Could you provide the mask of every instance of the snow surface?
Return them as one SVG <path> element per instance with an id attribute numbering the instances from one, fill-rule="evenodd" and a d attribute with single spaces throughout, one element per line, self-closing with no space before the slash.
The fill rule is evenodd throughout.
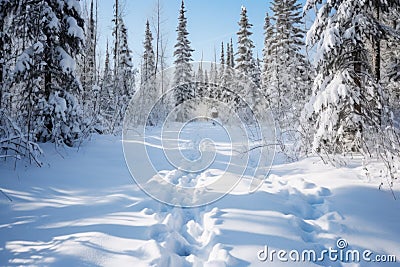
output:
<path id="1" fill-rule="evenodd" d="M 120 137 L 112 136 L 95 136 L 80 148 L 55 148 L 53 144 L 42 144 L 46 157 L 44 167 L 25 166 L 19 161 L 16 171 L 10 161 L 0 163 L 0 254 L 0 266 L 17 266 L 21 265 L 42 266 L 293 266 L 378 266 L 378 264 L 329 262 L 311 263 L 260 262 L 256 254 L 267 245 L 272 250 L 314 249 L 318 251 L 334 246 L 339 238 L 345 238 L 351 249 L 367 249 L 380 254 L 394 254 L 400 261 L 400 201 L 394 199 L 385 183 L 382 189 L 378 190 L 381 179 L 377 174 L 378 164 L 373 164 L 367 174 L 355 158 L 347 167 L 335 168 L 322 164 L 318 158 L 310 158 L 288 164 L 278 157 L 267 180 L 257 192 L 245 195 L 237 193 L 248 187 L 250 182 L 248 178 L 243 179 L 236 189 L 218 201 L 203 207 L 188 209 L 176 208 L 159 203 L 142 192 L 134 183 L 125 164 Z M 211 170 L 202 175 L 202 179 L 217 175 L 219 170 Z M 400 186 L 397 182 L 393 187 L 396 197 L 400 199 Z M 386 266 L 399 266 L 399 262 L 382 264 Z M 175 171 L 173 175 L 185 175 Z"/>

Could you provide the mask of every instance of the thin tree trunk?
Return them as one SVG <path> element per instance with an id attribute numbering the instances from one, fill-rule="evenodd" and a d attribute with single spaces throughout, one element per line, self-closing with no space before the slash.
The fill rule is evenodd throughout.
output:
<path id="1" fill-rule="evenodd" d="M 1 60 L 0 69 L 0 110 L 2 107 L 3 100 L 4 80 L 3 74 L 4 72 L 5 60 L 4 55 L 5 57 L 4 48 L 4 20 L 0 20 L 0 29 L 3 34 L 2 35 L 0 39 L 0 62 Z"/>
<path id="2" fill-rule="evenodd" d="M 376 38 L 374 42 L 374 57 L 375 55 L 374 65 L 376 82 L 378 82 L 379 84 L 381 77 L 381 50 L 380 39 L 378 38 Z M 376 6 L 376 18 L 379 22 L 380 18 L 380 8 L 378 3 Z"/>
<path id="3" fill-rule="evenodd" d="M 93 0 L 91 0 L 90 9 L 89 29 L 90 33 L 90 47 L 89 49 L 90 53 L 88 56 L 90 57 L 89 62 L 89 72 L 90 70 L 89 76 L 90 74 L 89 81 L 89 86 L 92 86 L 94 81 L 95 65 L 95 52 L 94 43 L 95 39 L 94 28 L 94 5 Z M 89 92 L 91 89 L 90 87 Z"/>
<path id="4" fill-rule="evenodd" d="M 156 49 L 155 64 L 154 75 L 156 75 L 158 69 L 159 55 L 160 57 L 159 53 L 160 35 L 160 2 L 161 1 L 157 0 L 157 7 L 156 5 L 157 11 L 156 9 L 157 14 L 157 18 L 156 27 L 157 27 L 156 32 Z"/>
<path id="5" fill-rule="evenodd" d="M 119 14 L 119 4 L 118 0 L 115 0 L 115 5 L 114 24 L 115 22 L 114 29 L 115 33 L 114 40 L 114 80 L 115 80 L 117 76 L 118 62 L 118 36 L 119 28 L 118 30 Z"/>

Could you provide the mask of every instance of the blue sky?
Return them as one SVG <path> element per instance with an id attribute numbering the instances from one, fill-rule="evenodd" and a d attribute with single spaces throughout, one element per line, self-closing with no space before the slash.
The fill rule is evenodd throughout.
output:
<path id="1" fill-rule="evenodd" d="M 235 46 L 237 40 L 236 33 L 239 28 L 238 23 L 242 4 L 247 8 L 249 19 L 253 26 L 253 40 L 256 46 L 255 54 L 259 53 L 260 59 L 262 56 L 261 52 L 263 43 L 263 28 L 265 13 L 270 12 L 269 5 L 270 1 L 265 0 L 186 0 L 185 5 L 187 11 L 189 38 L 195 51 L 193 54 L 193 60 L 200 60 L 203 51 L 205 61 L 212 61 L 214 58 L 214 46 L 219 60 L 221 42 L 229 41 L 232 37 Z M 133 1 L 121 0 L 124 10 L 123 17 L 128 29 L 130 47 L 133 53 L 133 59 L 135 67 L 138 67 L 142 50 L 142 45 L 144 34 L 145 23 L 148 18 L 151 21 L 154 16 L 156 0 L 137 0 Z M 178 22 L 178 16 L 181 0 L 161 0 L 163 21 L 165 20 L 163 27 L 167 40 L 167 47 L 168 63 L 172 62 L 173 47 L 176 42 L 176 29 Z M 112 43 L 111 27 L 111 23 L 113 11 L 113 1 L 109 0 L 98 0 L 99 8 L 99 48 L 102 53 L 105 49 L 105 45 L 107 37 Z"/>

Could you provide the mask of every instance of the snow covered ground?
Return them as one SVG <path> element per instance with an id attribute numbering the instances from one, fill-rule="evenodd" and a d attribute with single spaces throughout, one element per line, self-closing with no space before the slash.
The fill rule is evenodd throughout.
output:
<path id="1" fill-rule="evenodd" d="M 375 164 L 369 170 L 369 176 L 355 159 L 345 167 L 335 168 L 325 165 L 317 158 L 310 158 L 288 164 L 278 156 L 267 179 L 259 190 L 252 194 L 242 194 L 251 182 L 249 177 L 245 177 L 234 191 L 214 203 L 196 208 L 177 208 L 160 203 L 143 193 L 134 182 L 125 164 L 120 136 L 95 136 L 78 150 L 69 148 L 56 148 L 51 144 L 43 144 L 45 156 L 45 167 L 25 166 L 19 163 L 15 171 L 12 162 L 0 163 L 0 218 L 0 266 L 30 265 L 35 266 L 294 266 L 400 266 L 400 183 L 395 183 L 393 187 L 394 193 L 399 200 L 394 200 L 386 182 L 380 177 Z M 343 251 L 360 251 L 361 258 L 359 262 L 329 259 L 323 250 Z M 382 263 L 372 262 L 379 256 L 395 255 L 398 263 Z M 316 252 L 317 260 L 310 262 L 301 260 L 303 250 Z M 176 181 L 188 176 L 185 172 L 174 171 Z M 299 252 L 300 262 L 294 262 L 289 255 L 295 258 L 295 250 Z M 208 171 L 207 177 L 212 177 L 219 170 Z M 283 250 L 281 260 L 273 250 Z M 368 263 L 362 258 L 364 253 L 372 260 Z M 384 184 L 379 191 L 378 186 L 383 180 Z M 266 256 L 270 256 L 265 261 L 259 260 Z M 325 258 L 318 262 L 321 255 Z"/>

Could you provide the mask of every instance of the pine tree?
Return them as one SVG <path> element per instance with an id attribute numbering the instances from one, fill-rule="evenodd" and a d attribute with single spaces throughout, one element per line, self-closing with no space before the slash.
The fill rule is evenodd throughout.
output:
<path id="1" fill-rule="evenodd" d="M 21 99 L 21 117 L 25 120 L 26 130 L 35 140 L 43 142 L 52 141 L 69 145 L 74 145 L 76 141 L 82 137 L 84 126 L 82 120 L 82 112 L 77 97 L 81 92 L 81 87 L 79 79 L 76 75 L 76 68 L 75 59 L 82 50 L 84 41 L 83 20 L 79 1 L 61 1 L 52 0 L 48 1 L 21 1 L 19 5 L 20 11 L 13 20 L 14 25 L 19 28 L 14 37 L 21 40 L 22 47 L 15 48 L 18 54 L 15 66 L 14 74 L 15 94 L 17 91 Z"/>
<path id="2" fill-rule="evenodd" d="M 275 37 L 274 28 L 272 24 L 271 23 L 271 19 L 268 13 L 266 13 L 264 27 L 264 37 L 263 58 L 263 72 L 262 77 L 264 86 L 270 85 L 271 81 L 271 77 L 274 70 L 273 63 L 274 63 L 273 52 L 271 48 L 273 43 L 273 38 Z"/>
<path id="3" fill-rule="evenodd" d="M 10 103 L 9 98 L 10 94 L 9 89 L 7 82 L 10 72 L 11 66 L 10 58 L 12 57 L 11 52 L 11 37 L 12 33 L 10 27 L 7 27 L 7 22 L 13 20 L 13 11 L 16 7 L 16 3 L 12 1 L 0 1 L 0 110 L 4 109 L 10 112 Z"/>
<path id="4" fill-rule="evenodd" d="M 113 116 L 115 109 L 114 84 L 113 79 L 113 72 L 111 66 L 110 57 L 109 42 L 107 38 L 106 44 L 106 48 L 104 64 L 103 71 L 101 76 L 100 87 L 100 112 L 103 119 L 102 124 L 103 126 L 101 130 L 102 133 L 108 133 L 111 131 L 113 119 Z"/>
<path id="5" fill-rule="evenodd" d="M 196 85 L 195 95 L 196 97 L 199 96 L 204 96 L 204 77 L 203 64 L 203 60 L 202 58 L 198 67 L 198 69 L 196 73 L 196 79 L 195 79 L 197 87 Z"/>
<path id="6" fill-rule="evenodd" d="M 342 154 L 353 151 L 362 152 L 366 157 L 375 156 L 383 159 L 390 173 L 393 174 L 394 164 L 399 158 L 399 149 L 398 138 L 390 122 L 390 117 L 386 110 L 381 86 L 376 81 L 367 55 L 366 40 L 382 40 L 390 37 L 394 31 L 374 18 L 370 11 L 377 3 L 383 12 L 388 12 L 393 5 L 399 6 L 393 1 L 366 1 L 338 0 L 336 1 L 324 1 L 320 7 L 315 20 L 308 34 L 309 45 L 317 44 L 317 67 L 318 75 L 314 83 L 312 98 L 306 106 L 304 118 L 310 131 L 305 132 L 307 136 L 312 136 L 312 148 L 322 154 Z M 317 7 L 316 1 L 308 0 L 304 10 L 309 10 Z"/>
<path id="7" fill-rule="evenodd" d="M 147 106 L 152 101 L 158 97 L 157 91 L 158 89 L 155 83 L 155 57 L 153 48 L 152 43 L 153 39 L 152 34 L 150 28 L 149 21 L 147 21 L 146 26 L 145 35 L 145 39 L 143 43 L 144 47 L 144 50 L 142 58 L 141 77 L 141 104 Z M 158 120 L 157 116 L 159 115 L 160 110 L 154 111 L 151 113 L 147 123 L 150 125 L 155 125 Z"/>
<path id="8" fill-rule="evenodd" d="M 187 30 L 187 19 L 185 16 L 186 9 L 185 11 L 184 1 L 182 1 L 180 10 L 179 15 L 179 21 L 178 26 L 176 30 L 178 34 L 174 53 L 175 59 L 174 63 L 175 67 L 174 78 L 174 83 L 177 87 L 176 92 L 176 105 L 179 105 L 188 100 L 192 99 L 194 96 L 194 89 L 191 83 L 192 77 L 192 71 L 190 63 L 191 59 L 191 55 L 194 50 L 190 48 L 190 42 L 188 39 L 189 34 Z M 181 111 L 180 118 L 176 118 L 179 120 L 183 120 L 187 111 Z"/>
<path id="9" fill-rule="evenodd" d="M 233 104 L 236 109 L 240 109 L 244 103 L 240 98 L 248 95 L 252 96 L 256 93 L 252 90 L 256 90 L 255 86 L 249 86 L 243 81 L 250 80 L 256 66 L 254 63 L 253 52 L 254 44 L 250 37 L 252 34 L 251 30 L 252 24 L 250 24 L 247 15 L 247 9 L 242 5 L 241 10 L 240 19 L 238 23 L 240 29 L 237 33 L 238 40 L 237 45 L 236 60 L 235 69 L 236 77 L 235 81 L 237 82 L 232 89 L 235 93 Z"/>
<path id="10" fill-rule="evenodd" d="M 230 42 L 230 53 L 231 57 L 230 60 L 230 64 L 229 64 L 231 68 L 234 68 L 235 66 L 235 62 L 234 64 L 235 60 L 234 55 L 235 55 L 234 53 L 233 42 L 231 37 Z"/>
<path id="11" fill-rule="evenodd" d="M 237 55 L 236 62 L 237 63 L 235 67 L 236 70 L 244 75 L 250 75 L 251 71 L 253 56 L 253 50 L 254 46 L 253 42 L 249 37 L 253 34 L 250 30 L 253 25 L 249 23 L 247 15 L 247 9 L 242 5 L 241 12 L 241 17 L 239 23 L 240 29 L 237 33 L 238 37 L 238 50 L 236 54 Z"/>
<path id="12" fill-rule="evenodd" d="M 86 37 L 85 48 L 82 55 L 79 57 L 78 66 L 82 88 L 81 102 L 85 116 L 85 122 L 89 125 L 90 131 L 103 132 L 103 119 L 100 113 L 101 99 L 97 67 L 96 63 L 97 41 L 97 3 L 95 8 L 94 5 L 94 1 L 91 0 L 89 7 L 89 14 L 86 14 L 86 31 L 85 33 Z"/>
<path id="13" fill-rule="evenodd" d="M 89 15 L 87 20 L 86 29 L 86 39 L 83 64 L 83 71 L 81 80 L 83 88 L 89 99 L 91 96 L 90 91 L 90 87 L 95 84 L 97 79 L 96 74 L 97 76 L 96 65 L 96 42 L 97 38 L 96 25 L 95 15 L 94 4 L 93 0 L 91 0 L 90 4 L 90 8 Z"/>
<path id="14" fill-rule="evenodd" d="M 223 100 L 227 103 L 231 103 L 233 98 L 232 92 L 235 83 L 234 78 L 235 80 L 234 73 L 235 73 L 233 67 L 232 68 L 233 56 L 231 46 L 231 45 L 228 41 L 227 45 L 226 54 L 226 59 L 225 70 L 223 78 L 223 86 L 225 90 L 224 89 Z"/>
<path id="15" fill-rule="evenodd" d="M 307 60 L 301 51 L 304 47 L 304 32 L 302 28 L 302 23 L 300 10 L 301 6 L 294 0 L 276 0 L 272 2 L 271 9 L 273 13 L 272 20 L 274 24 L 271 23 L 271 18 L 266 14 L 264 29 L 264 47 L 263 52 L 264 62 L 263 85 L 265 94 L 268 99 L 269 104 L 281 128 L 285 130 L 295 127 L 298 123 L 298 117 L 306 99 L 309 85 L 309 65 Z"/>
<path id="16" fill-rule="evenodd" d="M 224 44 L 222 41 L 221 45 L 221 49 L 220 62 L 220 71 L 219 73 L 221 77 L 223 77 L 225 69 L 225 55 L 224 48 Z"/>
<path id="17" fill-rule="evenodd" d="M 259 58 L 258 57 L 252 59 L 252 67 L 251 80 L 255 87 L 255 90 L 259 90 L 261 87 L 261 66 Z"/>
<path id="18" fill-rule="evenodd" d="M 264 98 L 262 97 L 261 90 L 261 67 L 259 58 L 257 57 L 258 58 L 253 58 L 251 62 L 251 68 L 250 79 L 251 83 L 249 87 L 250 88 L 248 97 L 250 97 L 252 106 L 258 110 L 261 111 L 261 110 L 265 110 L 266 106 L 264 102 Z"/>
<path id="19" fill-rule="evenodd" d="M 28 91 L 32 93 L 31 87 L 26 86 L 27 84 L 17 84 L 13 70 L 15 66 L 15 60 L 21 52 L 20 43 L 24 47 L 23 39 L 17 39 L 20 28 L 24 23 L 18 24 L 21 20 L 22 15 L 16 12 L 18 5 L 23 6 L 24 3 L 13 1 L 0 1 L 0 158 L 5 159 L 17 159 L 26 158 L 30 163 L 34 162 L 39 166 L 43 165 L 37 157 L 42 153 L 40 148 L 34 141 L 32 131 L 27 131 L 31 128 L 25 124 L 31 122 L 29 114 L 34 110 L 31 104 L 33 98 L 26 94 Z M 28 80 L 28 74 L 24 78 Z M 28 110 L 24 109 L 27 107 L 31 108 Z M 22 31 L 26 32 L 25 27 Z"/>
<path id="20" fill-rule="evenodd" d="M 149 24 L 149 23 L 148 19 L 146 23 L 145 37 L 144 44 L 143 42 L 144 48 L 143 59 L 141 71 L 141 83 L 143 84 L 151 77 L 155 74 L 155 57 L 153 48 L 152 43 L 153 39 Z"/>
<path id="21" fill-rule="evenodd" d="M 214 60 L 211 64 L 210 71 L 210 81 L 215 84 L 219 84 L 220 82 L 220 78 L 218 66 L 217 59 L 217 54 L 215 46 L 214 47 Z M 220 94 L 215 94 L 216 96 Z"/>
<path id="22" fill-rule="evenodd" d="M 392 109 L 397 125 L 400 125 L 400 118 L 399 120 L 400 112 L 400 45 L 398 40 L 394 38 L 390 38 L 387 40 L 383 40 L 382 45 L 382 83 L 388 98 L 390 108 Z M 400 7 L 398 6 L 391 7 L 391 12 L 387 12 L 383 14 L 383 19 L 384 24 L 389 26 L 399 34 L 400 34 Z"/>
<path id="23" fill-rule="evenodd" d="M 113 24 L 113 29 L 112 34 L 114 39 L 113 56 L 113 74 L 114 80 L 118 77 L 118 73 L 119 67 L 118 68 L 119 58 L 119 49 L 120 43 L 119 39 L 120 31 L 120 26 L 122 18 L 121 13 L 119 6 L 119 0 L 115 0 L 114 5 L 114 12 L 112 21 L 114 25 Z"/>
<path id="24" fill-rule="evenodd" d="M 227 43 L 226 52 L 226 61 L 224 74 L 222 79 L 223 83 L 223 89 L 224 87 L 223 94 L 223 100 L 228 103 L 232 100 L 231 92 L 232 88 L 233 80 L 233 71 L 231 65 L 231 56 L 232 58 L 231 51 L 231 46 L 229 42 Z"/>
<path id="25" fill-rule="evenodd" d="M 230 44 L 228 41 L 227 45 L 226 54 L 226 65 L 230 67 L 231 67 L 231 53 Z"/>
<path id="26" fill-rule="evenodd" d="M 204 72 L 204 82 L 207 86 L 209 83 L 208 72 L 206 69 Z"/>
<path id="27" fill-rule="evenodd" d="M 127 29 L 123 20 L 118 0 L 115 0 L 114 9 L 114 16 L 113 20 L 114 25 L 113 30 L 114 43 L 113 54 L 113 61 L 114 65 L 113 70 L 113 91 L 114 103 L 113 105 L 114 109 L 111 121 L 111 132 L 120 131 L 127 106 L 132 95 L 133 97 L 136 71 L 133 67 L 131 52 L 128 42 Z"/>
<path id="28" fill-rule="evenodd" d="M 202 92 L 203 97 L 211 97 L 210 92 L 210 86 L 209 75 L 207 69 L 205 69 L 204 72 L 204 85 Z"/>
<path id="29" fill-rule="evenodd" d="M 217 90 L 216 95 L 217 99 L 222 100 L 227 97 L 226 92 L 227 79 L 225 69 L 226 71 L 225 59 L 224 44 L 222 41 L 221 45 L 220 58 L 220 62 L 219 67 L 217 84 L 219 85 Z"/>
<path id="30" fill-rule="evenodd" d="M 119 59 L 118 66 L 119 70 L 118 72 L 119 76 L 118 80 L 120 85 L 122 85 L 122 95 L 126 96 L 129 100 L 132 95 L 133 95 L 134 91 L 133 84 L 134 86 L 134 78 L 135 72 L 133 68 L 132 56 L 131 55 L 132 52 L 129 47 L 128 42 L 127 29 L 123 21 L 121 20 L 120 44 L 119 51 Z"/>
<path id="31" fill-rule="evenodd" d="M 112 80 L 113 80 L 112 74 L 112 70 L 110 64 L 110 60 L 109 43 L 107 38 L 106 46 L 106 50 L 105 57 L 104 66 L 101 85 L 102 89 L 102 99 L 103 99 L 102 103 L 105 103 L 104 108 L 110 107 L 110 101 L 113 96 Z"/>

